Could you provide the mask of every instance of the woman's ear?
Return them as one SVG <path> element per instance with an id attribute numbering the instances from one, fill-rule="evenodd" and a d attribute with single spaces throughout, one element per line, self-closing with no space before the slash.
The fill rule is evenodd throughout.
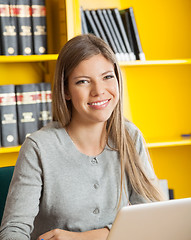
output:
<path id="1" fill-rule="evenodd" d="M 65 90 L 65 99 L 67 100 L 71 100 L 71 98 L 68 90 Z"/>

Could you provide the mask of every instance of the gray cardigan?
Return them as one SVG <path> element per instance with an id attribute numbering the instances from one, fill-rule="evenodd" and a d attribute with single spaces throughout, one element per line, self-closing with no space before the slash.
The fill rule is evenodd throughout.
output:
<path id="1" fill-rule="evenodd" d="M 84 231 L 106 227 L 110 228 L 116 216 L 120 185 L 120 165 L 118 153 L 106 146 L 102 153 L 97 156 L 88 156 L 79 152 L 64 128 L 60 128 L 56 122 L 54 122 L 29 136 L 25 141 L 21 148 L 13 176 L 8 195 L 2 223 L 0 230 L 0 240 L 25 240 L 29 239 L 36 240 L 38 236 L 52 229 L 58 228 L 73 231 Z M 128 122 L 127 127 L 133 139 L 135 140 L 136 148 L 150 177 L 154 177 L 153 171 L 148 161 L 141 134 L 134 124 Z M 134 192 L 126 179 L 126 192 L 131 203 L 134 204 L 145 202 L 145 200 Z M 122 197 L 121 207 L 127 205 L 128 201 L 124 191 Z"/>

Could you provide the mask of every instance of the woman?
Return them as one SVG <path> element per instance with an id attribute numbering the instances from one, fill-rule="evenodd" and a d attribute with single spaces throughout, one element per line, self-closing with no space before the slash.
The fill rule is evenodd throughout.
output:
<path id="1" fill-rule="evenodd" d="M 123 118 L 122 95 L 122 84 L 121 73 L 114 54 L 105 42 L 92 35 L 80 35 L 68 41 L 61 51 L 57 61 L 53 95 L 53 114 L 54 122 L 29 136 L 22 146 L 16 166 L 9 192 L 0 233 L 0 240 L 9 239 L 21 240 L 30 239 L 80 239 L 106 239 L 118 210 L 129 203 L 134 204 L 161 200 L 162 197 L 156 185 L 156 177 L 149 163 L 142 136 L 139 130 L 131 123 Z"/>

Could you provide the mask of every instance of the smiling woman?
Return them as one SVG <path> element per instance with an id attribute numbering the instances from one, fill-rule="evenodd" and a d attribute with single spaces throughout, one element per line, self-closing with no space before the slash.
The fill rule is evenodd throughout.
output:
<path id="1" fill-rule="evenodd" d="M 123 115 L 122 92 L 122 81 L 120 69 L 114 54 L 108 45 L 102 40 L 89 34 L 78 36 L 68 41 L 62 49 L 57 60 L 53 93 L 53 122 L 28 137 L 21 148 L 10 187 L 0 233 L 0 240 L 12 239 L 16 240 L 57 239 L 69 240 L 73 239 L 80 240 L 93 240 L 97 239 L 105 240 L 119 209 L 129 204 L 135 204 L 163 200 L 162 196 L 158 188 L 155 174 L 149 162 L 149 157 L 144 146 L 144 141 L 140 132 L 134 124 L 125 119 Z"/>

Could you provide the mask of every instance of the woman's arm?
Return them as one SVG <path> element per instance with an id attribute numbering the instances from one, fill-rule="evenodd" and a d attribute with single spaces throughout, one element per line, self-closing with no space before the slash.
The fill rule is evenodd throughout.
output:
<path id="1" fill-rule="evenodd" d="M 39 153 L 38 148 L 34 142 L 27 139 L 23 145 L 20 152 L 15 168 L 10 186 L 3 217 L 1 226 L 0 231 L 0 240 L 8 239 L 21 240 L 26 240 L 30 239 L 30 234 L 33 229 L 33 223 L 34 219 L 38 213 L 39 209 L 39 200 L 41 195 L 42 185 L 42 172 L 39 161 Z"/>
<path id="2" fill-rule="evenodd" d="M 54 240 L 58 240 L 56 239 L 63 240 L 106 240 L 109 232 L 108 228 L 103 228 L 101 229 L 94 230 L 83 232 L 71 232 L 59 229 L 55 229 L 48 232 L 40 236 L 39 236 L 38 240 L 50 240 L 48 239 Z"/>

